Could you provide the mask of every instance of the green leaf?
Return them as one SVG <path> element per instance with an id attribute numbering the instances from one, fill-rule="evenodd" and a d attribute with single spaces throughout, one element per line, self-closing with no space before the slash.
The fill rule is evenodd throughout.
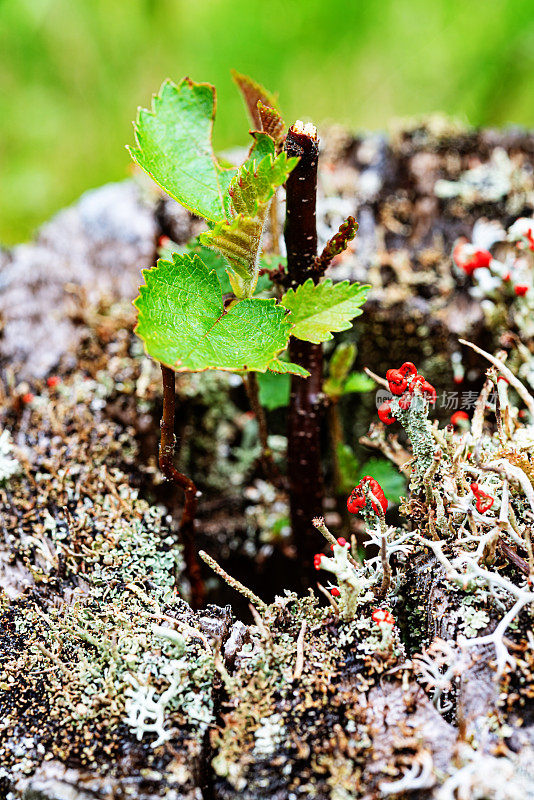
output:
<path id="1" fill-rule="evenodd" d="M 352 372 L 349 376 L 343 386 L 343 394 L 356 393 L 364 393 L 373 390 L 376 386 L 375 382 L 364 373 L 360 372 Z"/>
<path id="2" fill-rule="evenodd" d="M 185 245 L 179 245 L 172 241 L 158 249 L 158 257 L 164 260 L 172 260 L 173 253 L 198 255 L 210 271 L 215 270 L 220 282 L 223 295 L 229 294 L 233 292 L 227 273 L 229 268 L 226 260 L 221 254 L 214 250 L 201 245 L 199 239 L 195 238 Z M 260 258 L 260 269 L 270 270 L 285 261 L 284 257 L 264 254 Z M 267 273 L 259 277 L 254 294 L 269 293 L 273 285 Z"/>
<path id="3" fill-rule="evenodd" d="M 238 297 L 250 296 L 253 292 L 258 278 L 261 243 L 268 207 L 277 187 L 283 184 L 299 159 L 288 158 L 284 151 L 274 159 L 272 154 L 267 154 L 259 163 L 253 156 L 239 168 L 229 187 L 228 194 L 231 199 L 231 216 L 229 220 L 218 221 L 211 231 L 201 234 L 200 240 L 205 246 L 217 249 L 228 261 L 237 278 L 229 276 L 234 291 Z"/>
<path id="4" fill-rule="evenodd" d="M 341 492 L 349 493 L 359 481 L 358 477 L 360 470 L 360 465 L 351 447 L 346 444 L 339 444 L 337 448 L 337 458 L 341 484 L 339 488 Z"/>
<path id="5" fill-rule="evenodd" d="M 228 262 L 220 253 L 201 244 L 198 238 L 192 242 L 188 243 L 187 249 L 180 252 L 192 255 L 198 255 L 209 271 L 215 270 L 221 286 L 221 290 L 223 295 L 232 293 L 233 291 L 228 276 Z"/>
<path id="6" fill-rule="evenodd" d="M 329 362 L 329 374 L 323 385 L 323 390 L 326 395 L 335 400 L 339 399 L 343 393 L 344 383 L 356 356 L 356 346 L 351 343 L 345 342 L 339 344 L 332 355 Z"/>
<path id="7" fill-rule="evenodd" d="M 278 374 L 268 371 L 269 372 L 258 374 L 257 378 L 259 386 L 259 400 L 262 406 L 268 410 L 274 410 L 274 409 L 287 406 L 289 402 L 291 380 L 289 374 Z"/>
<path id="8" fill-rule="evenodd" d="M 282 374 L 290 373 L 302 377 L 308 377 L 311 373 L 299 365 L 291 362 L 275 359 L 269 364 L 269 369 L 270 371 Z"/>
<path id="9" fill-rule="evenodd" d="M 370 458 L 361 468 L 357 476 L 356 485 L 364 475 L 370 475 L 378 481 L 390 503 L 398 504 L 402 495 L 406 495 L 406 479 L 390 461 L 378 458 Z"/>
<path id="10" fill-rule="evenodd" d="M 148 355 L 179 372 L 213 369 L 233 371 L 280 371 L 280 362 L 276 356 L 287 347 L 291 325 L 288 315 L 273 299 L 255 298 L 234 302 L 225 311 L 220 283 L 215 271 L 210 271 L 198 256 L 173 254 L 172 261 L 159 260 L 155 268 L 143 271 L 146 283 L 140 289 L 140 294 L 134 303 L 139 312 L 136 332 L 143 341 Z M 300 370 L 299 366 L 284 363 L 283 370 L 288 372 Z"/>
<path id="11" fill-rule="evenodd" d="M 362 313 L 360 306 L 365 302 L 370 286 L 363 286 L 357 283 L 352 284 L 346 281 L 334 285 L 330 279 L 316 285 L 310 277 L 305 283 L 299 286 L 297 290 L 289 289 L 282 299 L 281 304 L 292 312 L 292 321 L 295 325 L 291 333 L 297 338 L 314 343 L 324 342 L 332 338 L 332 332 L 338 332 L 351 328 L 351 320 Z"/>
<path id="12" fill-rule="evenodd" d="M 298 158 L 289 158 L 285 152 L 280 153 L 275 159 L 272 154 L 267 154 L 259 161 L 254 157 L 255 150 L 250 157 L 238 170 L 236 176 L 232 179 L 229 189 L 233 207 L 236 213 L 252 217 L 256 216 L 259 208 L 270 201 L 274 194 L 277 187 L 282 185 L 298 162 Z"/>
<path id="13" fill-rule="evenodd" d="M 329 362 L 329 376 L 335 381 L 341 383 L 345 380 L 354 362 L 356 355 L 356 347 L 353 343 L 341 342 L 336 348 Z"/>
<path id="14" fill-rule="evenodd" d="M 251 131 L 250 133 L 254 140 L 254 141 L 247 160 L 256 159 L 256 161 L 260 161 L 268 155 L 275 157 L 275 143 L 271 135 L 265 132 L 259 131 Z"/>
<path id="15" fill-rule="evenodd" d="M 218 162 L 213 151 L 211 138 L 215 109 L 215 88 L 207 83 L 196 83 L 185 77 L 178 85 L 169 80 L 164 82 L 158 94 L 154 97 L 151 110 L 140 109 L 134 126 L 136 142 L 129 150 L 134 161 L 154 179 L 159 186 L 182 205 L 194 213 L 212 222 L 217 222 L 226 218 L 225 196 L 236 169 L 223 167 Z"/>

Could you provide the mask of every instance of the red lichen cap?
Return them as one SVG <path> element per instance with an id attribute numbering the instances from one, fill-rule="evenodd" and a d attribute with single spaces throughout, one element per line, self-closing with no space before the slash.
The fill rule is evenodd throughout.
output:
<path id="1" fill-rule="evenodd" d="M 344 547 L 348 545 L 347 540 L 343 537 L 338 537 L 337 540 L 337 544 L 340 546 Z M 332 543 L 331 548 L 332 552 L 334 550 L 334 546 Z"/>
<path id="2" fill-rule="evenodd" d="M 468 275 L 472 275 L 476 269 L 489 267 L 492 260 L 492 255 L 488 250 L 478 249 L 468 241 L 464 240 L 458 242 L 453 249 L 453 259 L 456 265 Z"/>
<path id="3" fill-rule="evenodd" d="M 421 389 L 422 393 L 429 401 L 432 405 L 436 402 L 437 396 L 436 389 L 425 379 L 421 384 Z"/>
<path id="4" fill-rule="evenodd" d="M 323 554 L 315 554 L 314 557 L 314 566 L 317 571 L 321 568 L 321 561 L 323 557 Z"/>
<path id="5" fill-rule="evenodd" d="M 412 395 L 413 394 L 416 386 L 424 384 L 426 379 L 425 379 L 423 375 L 417 374 L 412 378 L 412 380 L 409 387 L 409 391 Z"/>
<path id="6" fill-rule="evenodd" d="M 357 513 L 363 509 L 366 503 L 366 496 L 364 490 L 364 485 L 368 483 L 372 493 L 378 501 L 384 513 L 387 511 L 388 503 L 381 486 L 375 479 L 370 476 L 364 476 L 360 482 L 353 490 L 347 501 L 347 508 L 350 513 Z M 372 509 L 378 514 L 379 510 L 375 502 L 371 501 Z"/>
<path id="7" fill-rule="evenodd" d="M 529 285 L 519 284 L 514 287 L 514 291 L 517 296 L 522 297 L 526 295 L 529 289 Z"/>
<path id="8" fill-rule="evenodd" d="M 404 377 L 413 376 L 417 375 L 417 370 L 415 366 L 412 362 L 404 362 L 399 369 L 399 371 Z"/>
<path id="9" fill-rule="evenodd" d="M 395 422 L 395 418 L 392 414 L 390 402 L 386 401 L 379 406 L 377 410 L 378 415 L 380 420 L 386 425 L 390 425 Z"/>
<path id="10" fill-rule="evenodd" d="M 435 389 L 422 375 L 418 374 L 413 377 L 408 390 L 410 394 L 414 394 L 415 388 L 419 385 L 422 395 L 426 397 L 432 404 L 436 402 L 437 394 Z"/>
<path id="11" fill-rule="evenodd" d="M 372 613 L 372 619 L 377 625 L 383 624 L 394 625 L 395 620 L 393 616 L 389 610 L 384 608 L 375 609 Z"/>
<path id="12" fill-rule="evenodd" d="M 395 395 L 402 395 L 407 387 L 407 381 L 405 376 L 399 370 L 393 369 L 389 369 L 386 373 L 386 377 L 390 391 Z"/>
<path id="13" fill-rule="evenodd" d="M 494 498 L 480 489 L 478 483 L 472 483 L 470 488 L 476 498 L 476 510 L 480 513 L 485 513 L 491 508 L 494 503 Z"/>
<path id="14" fill-rule="evenodd" d="M 336 587 L 332 587 L 330 590 L 331 595 L 334 597 L 339 597 L 340 595 L 340 590 Z"/>
<path id="15" fill-rule="evenodd" d="M 455 413 L 451 415 L 451 422 L 454 426 L 458 426 L 461 422 L 469 420 L 469 415 L 464 411 L 459 410 L 455 412 Z"/>

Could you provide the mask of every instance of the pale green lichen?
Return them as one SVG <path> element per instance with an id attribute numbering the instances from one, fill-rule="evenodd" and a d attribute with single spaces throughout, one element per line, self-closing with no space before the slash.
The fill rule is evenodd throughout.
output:
<path id="1" fill-rule="evenodd" d="M 487 611 L 478 608 L 472 604 L 472 598 L 467 598 L 462 602 L 460 611 L 461 617 L 461 621 L 460 625 L 463 633 L 466 637 L 470 638 L 477 635 L 478 631 L 485 629 L 490 624 L 490 617 Z"/>

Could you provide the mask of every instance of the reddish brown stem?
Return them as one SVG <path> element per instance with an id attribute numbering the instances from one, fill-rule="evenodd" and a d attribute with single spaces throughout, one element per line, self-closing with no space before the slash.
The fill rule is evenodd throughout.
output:
<path id="1" fill-rule="evenodd" d="M 197 489 L 193 481 L 174 467 L 175 437 L 174 429 L 175 421 L 175 374 L 173 370 L 161 364 L 163 391 L 163 410 L 160 428 L 161 432 L 159 458 L 160 469 L 167 479 L 183 490 L 185 495 L 185 501 L 180 526 L 180 533 L 184 551 L 184 557 L 187 573 L 191 586 L 191 598 L 193 607 L 198 608 L 202 606 L 204 599 L 204 587 L 197 555 L 195 536 L 195 522 L 197 506 Z"/>
<path id="2" fill-rule="evenodd" d="M 323 413 L 322 390 L 322 378 L 323 360 L 322 345 L 305 342 L 291 337 L 289 351 L 291 361 L 298 363 L 311 373 L 308 379 L 292 376 L 288 428 L 288 473 L 290 488 L 290 509 L 293 538 L 305 571 L 310 571 L 316 546 L 311 530 L 311 519 L 323 514 L 323 483 L 320 440 Z M 295 288 L 309 277 L 315 277 L 313 266 L 317 251 L 316 201 L 318 152 L 318 137 L 294 126 L 289 131 L 284 145 L 288 156 L 299 156 L 300 160 L 288 179 L 286 186 L 286 219 L 284 232 L 287 254 L 287 286 Z"/>

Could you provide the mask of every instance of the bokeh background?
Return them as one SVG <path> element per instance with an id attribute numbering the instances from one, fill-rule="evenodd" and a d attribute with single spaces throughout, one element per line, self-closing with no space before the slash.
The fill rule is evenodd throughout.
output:
<path id="1" fill-rule="evenodd" d="M 184 75 L 216 84 L 219 97 L 215 141 L 219 148 L 245 143 L 249 124 L 229 72 L 232 67 L 251 75 L 278 94 L 287 119 L 299 117 L 321 123 L 336 121 L 355 129 L 386 129 L 391 118 L 444 111 L 474 125 L 534 124 L 534 0 L 153 0 L 0 0 L 0 243 L 9 244 L 29 238 L 35 227 L 86 189 L 128 175 L 129 161 L 124 145 L 132 139 L 131 123 L 138 105 L 147 105 L 165 76 L 178 80 Z"/>

